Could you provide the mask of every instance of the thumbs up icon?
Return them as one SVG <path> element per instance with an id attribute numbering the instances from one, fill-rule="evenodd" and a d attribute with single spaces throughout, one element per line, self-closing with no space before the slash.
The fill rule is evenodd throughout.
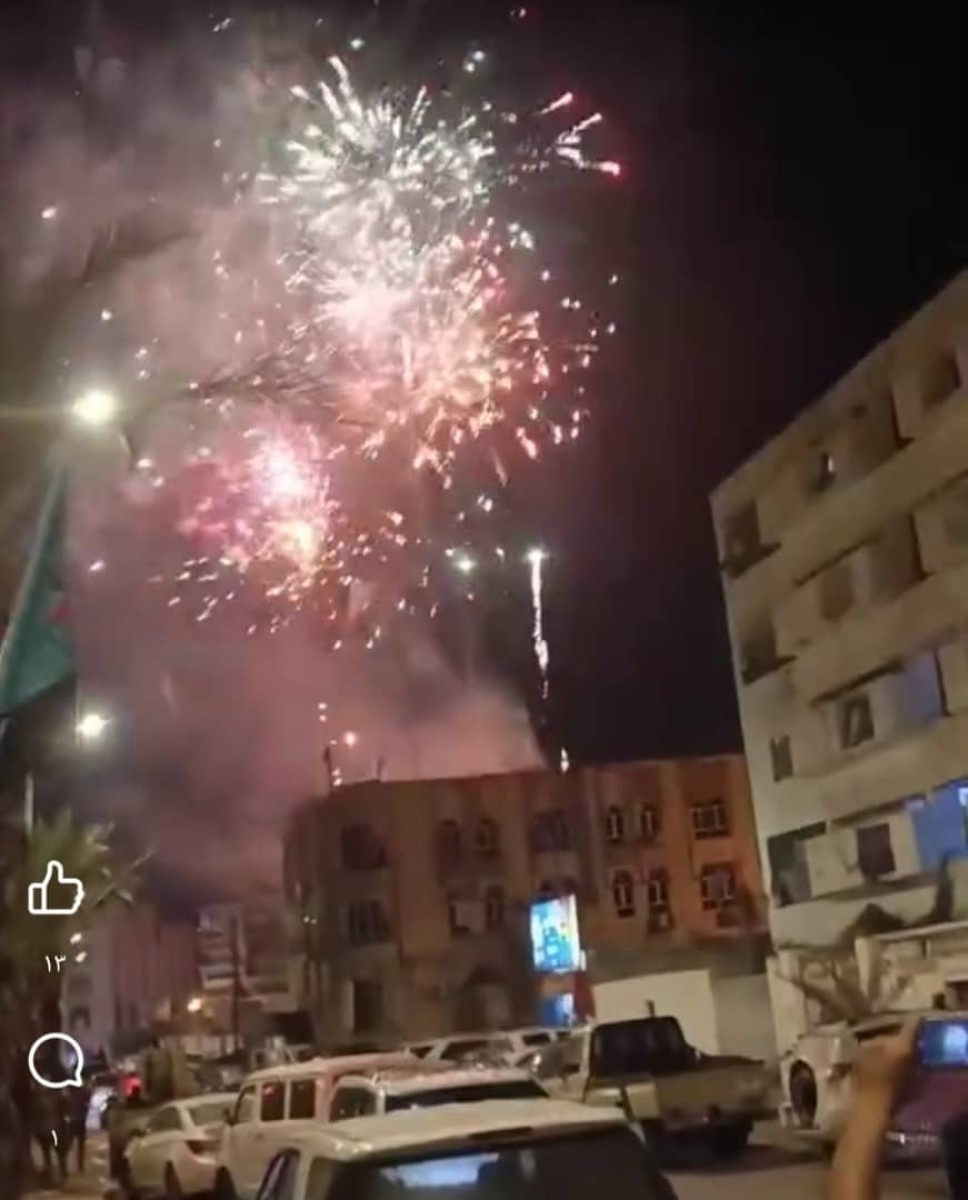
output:
<path id="1" fill-rule="evenodd" d="M 62 863 L 56 860 L 49 860 L 44 880 L 28 885 L 28 912 L 33 915 L 45 915 L 72 916 L 78 911 L 84 898 L 84 888 L 80 880 L 66 877 Z M 54 895 L 50 896 L 53 888 Z"/>

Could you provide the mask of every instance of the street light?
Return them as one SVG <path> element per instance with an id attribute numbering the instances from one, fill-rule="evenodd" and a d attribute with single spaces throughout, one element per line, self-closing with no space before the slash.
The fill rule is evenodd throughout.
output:
<path id="1" fill-rule="evenodd" d="M 74 418 L 83 425 L 94 428 L 103 426 L 114 420 L 118 412 L 118 400 L 112 392 L 98 388 L 92 388 L 78 395 L 71 408 Z"/>
<path id="2" fill-rule="evenodd" d="M 201 996 L 192 996 L 187 1003 L 187 1011 L 191 1014 L 196 1014 L 202 1011 L 204 1001 Z"/>
<path id="3" fill-rule="evenodd" d="M 110 722 L 102 714 L 91 710 L 79 718 L 76 724 L 76 734 L 84 743 L 93 743 L 99 741 L 103 736 Z"/>

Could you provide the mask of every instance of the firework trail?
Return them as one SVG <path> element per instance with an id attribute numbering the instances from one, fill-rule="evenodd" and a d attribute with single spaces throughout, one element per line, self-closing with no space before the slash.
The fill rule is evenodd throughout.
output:
<path id="1" fill-rule="evenodd" d="M 547 701 L 549 689 L 548 671 L 550 663 L 550 655 L 548 643 L 544 635 L 543 592 L 543 565 L 547 556 L 545 552 L 539 549 L 532 549 L 527 556 L 530 569 L 530 584 L 533 618 L 532 639 L 535 657 L 541 678 L 541 699 Z"/>

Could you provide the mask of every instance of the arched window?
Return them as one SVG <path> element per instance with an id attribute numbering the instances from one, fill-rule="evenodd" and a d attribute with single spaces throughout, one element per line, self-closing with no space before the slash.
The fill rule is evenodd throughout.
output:
<path id="1" fill-rule="evenodd" d="M 635 916 L 635 889 L 634 878 L 629 871 L 622 870 L 615 873 L 612 880 L 612 894 L 613 902 L 617 916 L 624 918 Z"/>
<path id="2" fill-rule="evenodd" d="M 494 931 L 502 929 L 505 923 L 505 899 L 503 889 L 497 886 L 492 886 L 487 889 L 484 900 L 484 916 L 485 928 L 490 931 Z"/>
<path id="3" fill-rule="evenodd" d="M 639 810 L 639 821 L 640 835 L 643 841 L 652 842 L 658 837 L 661 831 L 661 819 L 658 807 L 651 803 L 643 803 Z"/>
<path id="4" fill-rule="evenodd" d="M 437 834 L 437 845 L 439 857 L 442 863 L 447 866 L 453 866 L 460 862 L 462 855 L 462 843 L 460 827 L 455 820 L 447 819 L 439 822 Z"/>
<path id="5" fill-rule="evenodd" d="M 478 824 L 475 837 L 477 852 L 481 858 L 488 859 L 498 858 L 500 852 L 500 839 L 498 825 L 494 820 L 488 817 L 483 817 Z"/>
<path id="6" fill-rule="evenodd" d="M 613 845 L 625 841 L 625 821 L 623 812 L 618 806 L 612 805 L 607 810 L 605 816 L 605 832 L 606 840 Z"/>

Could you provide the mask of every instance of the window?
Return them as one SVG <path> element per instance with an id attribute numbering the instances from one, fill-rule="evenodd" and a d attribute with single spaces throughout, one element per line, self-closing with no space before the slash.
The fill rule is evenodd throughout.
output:
<path id="1" fill-rule="evenodd" d="M 349 942 L 356 945 L 362 945 L 390 941 L 390 925 L 382 904 L 379 900 L 369 900 L 349 904 L 347 908 L 347 933 Z"/>
<path id="2" fill-rule="evenodd" d="M 627 918 L 635 915 L 635 886 L 632 874 L 627 871 L 617 871 L 613 877 L 612 882 L 612 894 L 613 902 L 617 915 L 622 918 Z"/>
<path id="3" fill-rule="evenodd" d="M 690 808 L 690 818 L 693 835 L 696 839 L 701 840 L 728 836 L 730 831 L 728 812 L 725 802 L 719 797 L 711 800 L 693 804 Z"/>
<path id="4" fill-rule="evenodd" d="M 737 510 L 724 520 L 722 533 L 723 551 L 723 566 L 728 575 L 735 579 L 753 565 L 768 552 L 769 548 L 763 547 L 756 503 L 750 503 Z"/>
<path id="5" fill-rule="evenodd" d="M 467 902 L 457 895 L 452 893 L 448 897 L 447 903 L 450 931 L 452 936 L 457 937 L 464 936 L 472 932 L 471 927 L 467 919 Z"/>
<path id="6" fill-rule="evenodd" d="M 836 483 L 836 463 L 830 451 L 820 450 L 809 466 L 807 472 L 807 490 L 814 495 L 820 494 Z"/>
<path id="7" fill-rule="evenodd" d="M 285 1109 L 285 1087 L 283 1083 L 274 1081 L 262 1084 L 260 1100 L 260 1117 L 262 1122 L 273 1122 L 283 1120 Z"/>
<path id="8" fill-rule="evenodd" d="M 375 1102 L 368 1089 L 351 1086 L 346 1086 L 338 1089 L 332 1103 L 330 1120 L 335 1122 L 369 1114 L 375 1111 Z"/>
<path id="9" fill-rule="evenodd" d="M 456 821 L 448 819 L 440 822 L 438 826 L 437 837 L 437 847 L 440 863 L 446 867 L 452 867 L 458 864 L 462 857 L 462 841 L 460 827 Z"/>
<path id="10" fill-rule="evenodd" d="M 755 628 L 749 631 L 742 637 L 740 645 L 740 670 L 742 681 L 749 685 L 773 672 L 782 664 L 777 652 L 775 632 L 771 622 L 764 618 Z"/>
<path id="11" fill-rule="evenodd" d="M 666 909 L 670 906 L 668 874 L 663 870 L 649 872 L 646 886 L 647 906 L 650 910 L 657 909 Z"/>
<path id="12" fill-rule="evenodd" d="M 353 1032 L 364 1033 L 380 1028 L 383 1023 L 383 985 L 379 979 L 360 979 L 352 981 L 352 1000 Z"/>
<path id="13" fill-rule="evenodd" d="M 869 698 L 863 694 L 849 697 L 841 702 L 838 712 L 838 728 L 842 749 L 851 749 L 860 745 L 874 737 L 873 721 Z"/>
<path id="14" fill-rule="evenodd" d="M 661 830 L 661 822 L 659 808 L 653 803 L 643 803 L 639 809 L 639 830 L 642 840 L 648 842 L 654 841 L 658 836 Z"/>
<path id="15" fill-rule="evenodd" d="M 613 805 L 608 808 L 605 815 L 605 833 L 606 841 L 612 844 L 622 843 L 625 839 L 625 827 L 624 814 L 618 806 Z"/>
<path id="16" fill-rule="evenodd" d="M 769 746 L 773 780 L 778 782 L 791 777 L 793 773 L 792 751 L 790 738 L 786 735 L 770 738 Z"/>
<path id="17" fill-rule="evenodd" d="M 826 823 L 818 822 L 770 838 L 767 842 L 767 852 L 773 901 L 779 908 L 812 899 L 811 883 L 805 844 L 826 832 Z"/>
<path id="18" fill-rule="evenodd" d="M 152 1134 L 173 1132 L 181 1130 L 183 1126 L 179 1111 L 172 1106 L 166 1106 L 153 1115 L 147 1126 L 147 1131 Z"/>
<path id="19" fill-rule="evenodd" d="M 567 815 L 560 808 L 536 814 L 531 827 L 531 844 L 534 852 L 550 852 L 571 849 L 571 835 Z"/>
<path id="20" fill-rule="evenodd" d="M 485 928 L 490 931 L 500 930 L 504 927 L 505 917 L 505 903 L 503 890 L 499 887 L 493 885 L 485 892 L 484 908 Z"/>
<path id="21" fill-rule="evenodd" d="M 854 604 L 854 592 L 850 558 L 844 558 L 830 567 L 819 576 L 817 585 L 820 614 L 824 621 L 837 621 L 850 611 Z"/>
<path id="22" fill-rule="evenodd" d="M 315 1115 L 316 1082 L 314 1078 L 293 1080 L 289 1086 L 289 1119 L 314 1119 Z"/>
<path id="23" fill-rule="evenodd" d="M 897 868 L 892 844 L 890 826 L 886 821 L 878 824 L 857 828 L 856 833 L 858 869 L 866 879 L 874 879 L 894 873 Z"/>
<path id="24" fill-rule="evenodd" d="M 375 831 L 364 822 L 344 826 L 341 832 L 341 859 L 343 868 L 347 870 L 360 871 L 381 869 L 387 865 L 387 858 L 384 846 Z"/>
<path id="25" fill-rule="evenodd" d="M 500 856 L 500 841 L 498 825 L 492 818 L 483 818 L 478 822 L 475 839 L 477 852 L 482 859 L 493 859 Z"/>
<path id="26" fill-rule="evenodd" d="M 703 909 L 717 909 L 734 901 L 736 897 L 736 875 L 734 867 L 730 864 L 715 864 L 704 866 L 700 874 L 700 891 Z"/>
<path id="27" fill-rule="evenodd" d="M 255 1086 L 249 1086 L 240 1092 L 233 1114 L 233 1124 L 238 1125 L 249 1123 L 254 1119 L 255 1109 Z"/>
<path id="28" fill-rule="evenodd" d="M 960 387 L 961 380 L 956 355 L 949 351 L 945 351 L 938 356 L 922 375 L 921 384 L 922 409 L 927 410 L 942 403 Z"/>

